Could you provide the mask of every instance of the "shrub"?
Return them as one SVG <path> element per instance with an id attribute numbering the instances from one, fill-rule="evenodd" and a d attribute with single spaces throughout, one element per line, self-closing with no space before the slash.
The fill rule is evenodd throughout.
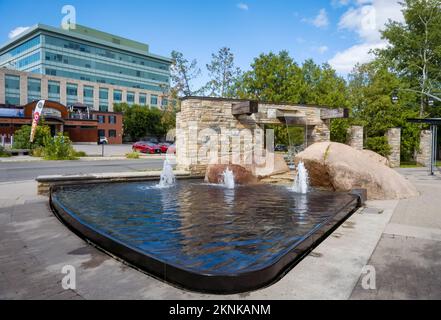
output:
<path id="1" fill-rule="evenodd" d="M 82 151 L 80 151 L 74 150 L 74 156 L 77 157 L 87 157 L 87 156 L 86 152 Z"/>
<path id="2" fill-rule="evenodd" d="M 366 143 L 366 148 L 375 152 L 385 157 L 389 156 L 391 152 L 391 149 L 386 137 L 382 136 L 378 137 L 371 137 L 367 138 Z"/>
<path id="3" fill-rule="evenodd" d="M 139 153 L 135 152 L 130 152 L 132 153 L 127 153 L 126 156 L 127 159 L 139 159 Z"/>
<path id="4" fill-rule="evenodd" d="M 44 157 L 44 147 L 38 146 L 40 147 L 37 147 L 33 149 L 32 148 L 31 155 L 34 157 Z"/>
<path id="5" fill-rule="evenodd" d="M 19 130 L 15 131 L 14 136 L 13 149 L 32 149 L 44 146 L 44 143 L 46 139 L 50 138 L 51 135 L 49 127 L 44 125 L 38 126 L 37 127 L 33 143 L 31 144 L 29 140 L 31 132 L 31 126 L 25 125 L 20 128 Z"/>
<path id="6" fill-rule="evenodd" d="M 10 154 L 7 152 L 5 150 L 3 146 L 0 146 L 0 157 L 10 157 Z"/>
<path id="7" fill-rule="evenodd" d="M 58 133 L 55 137 L 51 138 L 46 138 L 45 142 L 44 153 L 44 160 L 76 160 L 75 151 L 72 146 L 72 144 L 69 138 L 61 133 Z"/>

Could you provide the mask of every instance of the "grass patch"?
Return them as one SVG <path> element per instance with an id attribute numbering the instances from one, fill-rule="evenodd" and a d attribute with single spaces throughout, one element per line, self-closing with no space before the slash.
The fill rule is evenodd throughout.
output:
<path id="1" fill-rule="evenodd" d="M 74 156 L 77 157 L 87 157 L 87 156 L 86 152 L 82 151 L 76 151 L 75 149 L 74 154 Z"/>
<path id="2" fill-rule="evenodd" d="M 139 157 L 140 157 L 138 152 L 129 152 L 131 153 L 127 153 L 126 156 L 127 159 L 139 159 Z"/>
<path id="3" fill-rule="evenodd" d="M 401 162 L 400 167 L 403 168 L 418 168 L 423 167 L 422 165 L 418 164 L 414 161 L 407 161 L 405 162 Z"/>

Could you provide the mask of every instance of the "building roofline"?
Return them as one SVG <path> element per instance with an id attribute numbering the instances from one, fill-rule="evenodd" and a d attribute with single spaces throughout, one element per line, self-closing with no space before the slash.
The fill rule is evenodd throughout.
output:
<path id="1" fill-rule="evenodd" d="M 74 38 L 88 42 L 95 43 L 108 47 L 145 56 L 166 62 L 172 63 L 172 59 L 170 58 L 142 51 L 137 49 L 122 45 L 120 45 L 93 37 L 74 32 L 70 32 L 65 30 L 61 28 L 58 28 L 43 24 L 37 24 L 0 46 L 0 53 L 7 50 L 14 45 L 19 42 L 25 37 L 29 36 L 40 31 L 45 31 L 51 33 L 65 35 L 63 36 Z M 122 38 L 124 37 L 117 36 L 116 37 Z M 136 42 L 138 41 L 130 40 Z"/>

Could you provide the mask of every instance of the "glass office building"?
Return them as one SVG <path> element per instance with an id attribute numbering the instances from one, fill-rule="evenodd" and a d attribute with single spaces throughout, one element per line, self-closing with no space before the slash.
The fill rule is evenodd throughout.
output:
<path id="1" fill-rule="evenodd" d="M 78 25 L 75 29 L 67 30 L 39 24 L 29 29 L 0 48 L 0 67 L 37 74 L 59 77 L 122 87 L 148 91 L 150 97 L 152 93 L 163 97 L 169 91 L 171 59 L 150 53 L 148 45 Z M 123 100 L 122 95 L 116 89 L 113 93 L 103 89 L 98 91 L 100 109 L 106 110 L 108 106 L 108 98 L 110 94 L 115 98 L 115 102 Z M 20 88 L 15 77 L 7 77 L 9 103 L 16 103 L 18 99 L 17 95 Z M 28 95 L 29 100 L 38 97 L 38 91 L 39 83 L 37 79 L 31 79 L 27 85 L 32 93 Z M 67 91 L 67 102 L 72 104 L 80 89 L 75 85 L 68 84 Z M 60 87 L 55 83 L 50 83 L 49 95 L 55 99 L 60 93 Z M 89 88 L 81 88 L 85 102 L 90 103 L 93 98 L 93 91 Z M 130 90 L 126 96 L 129 104 L 135 103 L 134 96 Z M 145 96 L 142 92 L 140 100 L 145 103 Z"/>

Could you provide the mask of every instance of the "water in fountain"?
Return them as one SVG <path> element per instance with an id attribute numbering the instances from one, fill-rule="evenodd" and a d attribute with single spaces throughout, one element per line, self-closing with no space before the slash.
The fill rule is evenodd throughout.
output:
<path id="1" fill-rule="evenodd" d="M 309 177 L 308 172 L 303 162 L 299 162 L 298 166 L 297 167 L 297 174 L 295 179 L 294 182 L 293 191 L 299 193 L 304 194 L 308 193 L 309 189 Z"/>
<path id="2" fill-rule="evenodd" d="M 163 188 L 170 187 L 174 185 L 176 180 L 175 176 L 173 172 L 173 168 L 167 160 L 164 161 L 163 169 L 161 173 L 160 180 L 158 187 Z"/>
<path id="3" fill-rule="evenodd" d="M 230 189 L 234 189 L 235 188 L 235 184 L 233 171 L 228 168 L 223 172 L 222 176 L 223 178 L 223 184 L 226 188 Z"/>

